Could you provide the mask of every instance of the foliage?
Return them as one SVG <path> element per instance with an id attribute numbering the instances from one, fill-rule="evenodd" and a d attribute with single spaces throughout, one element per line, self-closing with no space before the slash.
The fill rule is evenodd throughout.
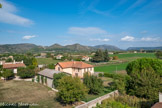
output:
<path id="1" fill-rule="evenodd" d="M 30 78 L 34 76 L 35 74 L 35 73 L 32 69 L 28 68 L 21 68 L 23 67 L 19 68 L 18 69 L 17 75 L 21 77 L 22 78 Z"/>
<path id="2" fill-rule="evenodd" d="M 2 8 L 2 4 L 0 2 L 0 8 Z"/>
<path id="3" fill-rule="evenodd" d="M 14 61 L 10 58 L 9 58 L 4 61 L 8 62 L 12 62 Z"/>
<path id="4" fill-rule="evenodd" d="M 155 54 L 157 58 L 162 59 L 162 51 L 157 51 Z"/>
<path id="5" fill-rule="evenodd" d="M 77 101 L 81 101 L 81 98 L 82 100 L 85 96 L 87 91 L 87 89 L 78 77 L 65 76 L 64 78 L 63 76 L 63 78 L 59 80 L 59 84 L 58 89 L 59 90 L 58 94 L 58 98 L 60 101 L 61 102 L 65 104 L 71 104 Z"/>
<path id="6" fill-rule="evenodd" d="M 5 69 L 2 74 L 2 75 L 5 79 L 9 79 L 9 78 L 14 76 L 14 75 L 13 71 L 9 69 Z"/>
<path id="7" fill-rule="evenodd" d="M 38 66 L 37 60 L 34 58 L 32 58 L 32 65 L 36 67 Z"/>
<path id="8" fill-rule="evenodd" d="M 50 64 L 49 64 L 46 66 L 50 69 L 55 69 L 55 65 L 52 63 Z"/>
<path id="9" fill-rule="evenodd" d="M 88 89 L 89 87 L 89 93 L 92 94 L 98 94 L 102 92 L 103 90 L 103 81 L 95 76 L 93 75 L 89 75 L 88 72 L 84 74 L 84 77 L 83 82 L 87 87 Z"/>
<path id="10" fill-rule="evenodd" d="M 41 76 L 41 83 L 44 84 L 44 76 Z"/>
<path id="11" fill-rule="evenodd" d="M 32 78 L 32 82 L 34 82 L 34 78 Z"/>
<path id="12" fill-rule="evenodd" d="M 162 76 L 162 62 L 156 59 L 153 59 L 144 58 L 140 59 L 137 59 L 137 60 L 130 63 L 128 65 L 126 69 L 127 73 L 130 77 L 127 81 L 127 87 L 126 85 L 127 93 L 129 94 L 148 99 L 155 100 L 158 98 L 158 93 L 162 88 L 161 83 L 162 85 L 162 78 L 159 76 Z"/>
<path id="13" fill-rule="evenodd" d="M 67 75 L 64 73 L 57 73 L 59 74 L 55 73 L 53 76 L 53 84 L 55 88 L 57 88 L 59 83 L 59 80 L 65 76 Z"/>
<path id="14" fill-rule="evenodd" d="M 118 60 L 118 56 L 113 56 L 113 60 Z"/>
<path id="15" fill-rule="evenodd" d="M 37 82 L 40 82 L 40 77 L 41 76 L 37 75 Z"/>
<path id="16" fill-rule="evenodd" d="M 45 77 L 45 84 L 47 84 L 47 77 Z"/>
<path id="17" fill-rule="evenodd" d="M 96 51 L 95 54 L 92 59 L 93 62 L 105 62 L 109 61 L 108 51 L 106 49 L 104 53 L 103 51 L 99 49 L 99 50 Z"/>

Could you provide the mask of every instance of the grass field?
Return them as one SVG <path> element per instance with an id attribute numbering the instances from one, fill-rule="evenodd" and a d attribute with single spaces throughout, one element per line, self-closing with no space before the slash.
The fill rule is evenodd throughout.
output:
<path id="1" fill-rule="evenodd" d="M 38 64 L 51 64 L 51 63 L 55 64 L 61 61 L 59 60 L 54 60 L 51 58 L 36 58 L 38 62 Z"/>
<path id="2" fill-rule="evenodd" d="M 123 63 L 111 64 L 111 63 L 104 65 L 96 66 L 94 69 L 95 72 L 103 72 L 116 73 L 114 72 L 121 73 L 125 73 L 125 71 L 126 67 L 129 62 L 139 58 L 147 57 L 148 58 L 155 58 L 155 54 L 153 53 L 128 53 L 126 54 L 118 54 L 110 55 L 110 57 L 117 56 L 118 56 L 119 60 L 125 62 Z"/>
<path id="3" fill-rule="evenodd" d="M 98 66 L 94 68 L 94 71 L 97 72 L 104 72 L 113 73 L 117 71 L 117 72 L 120 71 L 125 70 L 126 67 L 128 63 L 122 63 L 118 64 L 106 65 L 108 66 L 104 65 L 106 66 Z"/>
<path id="4" fill-rule="evenodd" d="M 30 106 L 30 108 L 35 108 L 33 107 L 40 108 L 63 108 L 63 107 L 60 103 L 55 100 L 56 95 L 54 91 L 43 85 L 37 83 L 21 81 L 9 81 L 5 82 L 1 80 L 0 81 L 0 102 L 11 103 L 16 103 L 20 102 L 25 103 L 36 104 L 36 106 Z M 72 106 L 66 106 L 66 108 L 70 108 Z"/>
<path id="5" fill-rule="evenodd" d="M 139 58 L 137 57 L 141 58 L 142 57 L 155 58 L 155 54 L 153 53 L 128 53 L 126 54 L 119 54 L 109 55 L 110 57 L 117 56 L 118 56 L 119 59 L 127 58 L 131 58 L 134 57 L 135 59 L 135 57 Z"/>

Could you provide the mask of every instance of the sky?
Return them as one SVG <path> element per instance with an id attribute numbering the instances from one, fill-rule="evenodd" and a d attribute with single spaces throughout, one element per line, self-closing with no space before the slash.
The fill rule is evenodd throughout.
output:
<path id="1" fill-rule="evenodd" d="M 33 43 L 39 45 L 48 46 L 57 43 L 62 45 L 66 45 L 78 43 L 84 45 L 92 46 L 106 44 L 110 45 L 114 45 L 120 48 L 125 49 L 129 47 L 149 47 L 162 46 L 162 0 L 0 0 L 2 7 L 0 10 L 0 44 L 5 44 L 28 43 Z"/>

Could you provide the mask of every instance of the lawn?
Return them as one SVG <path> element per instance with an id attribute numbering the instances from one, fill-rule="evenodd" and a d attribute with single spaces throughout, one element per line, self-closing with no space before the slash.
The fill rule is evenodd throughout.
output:
<path id="1" fill-rule="evenodd" d="M 97 72 L 104 72 L 113 73 L 117 71 L 118 72 L 125 70 L 128 63 L 121 63 L 119 64 L 113 64 L 109 65 L 99 66 L 94 67 L 94 71 Z"/>
<path id="2" fill-rule="evenodd" d="M 0 81 L 0 103 L 4 102 L 7 103 L 21 103 L 19 102 L 33 104 L 33 103 L 37 106 L 30 106 L 30 108 L 36 107 L 37 108 L 62 108 L 65 106 L 63 106 L 58 102 L 55 100 L 56 94 L 54 91 L 47 87 L 43 85 L 36 83 L 32 82 L 18 81 L 9 81 L 5 82 L 1 80 Z M 66 108 L 70 108 L 72 106 L 66 106 Z"/>
<path id="3" fill-rule="evenodd" d="M 51 63 L 55 64 L 61 61 L 62 60 L 54 60 L 51 58 L 36 58 L 38 62 L 38 64 L 53 64 Z"/>

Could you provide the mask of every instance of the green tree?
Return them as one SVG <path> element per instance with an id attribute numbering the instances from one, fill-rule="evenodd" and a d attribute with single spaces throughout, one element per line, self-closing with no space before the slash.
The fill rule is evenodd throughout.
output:
<path id="1" fill-rule="evenodd" d="M 81 101 L 81 99 L 83 99 L 85 97 L 87 90 L 86 86 L 82 83 L 80 79 L 76 77 L 66 76 L 64 77 L 63 78 L 59 80 L 59 84 L 58 88 L 59 92 L 58 93 L 58 98 L 61 103 L 67 104 L 71 104 L 77 101 Z"/>
<path id="2" fill-rule="evenodd" d="M 106 49 L 103 55 L 104 55 L 104 62 L 108 62 L 109 61 L 109 57 L 107 49 Z"/>
<path id="3" fill-rule="evenodd" d="M 55 73 L 53 76 L 53 84 L 55 88 L 57 88 L 59 83 L 59 80 L 65 76 L 68 76 L 64 73 Z"/>
<path id="4" fill-rule="evenodd" d="M 157 58 L 162 59 L 162 51 L 157 51 L 155 54 Z"/>
<path id="5" fill-rule="evenodd" d="M 12 62 L 14 61 L 10 58 L 9 58 L 5 61 L 8 62 Z"/>
<path id="6" fill-rule="evenodd" d="M 30 78 L 34 76 L 35 74 L 34 70 L 33 70 L 29 68 L 18 68 L 18 70 L 17 75 L 21 77 L 22 78 Z"/>
<path id="7" fill-rule="evenodd" d="M 47 68 L 51 69 L 55 69 L 55 65 L 52 63 L 50 64 L 49 65 L 48 63 Z"/>
<path id="8" fill-rule="evenodd" d="M 158 94 L 161 89 L 162 91 L 162 77 L 159 76 L 162 76 L 162 62 L 156 59 L 153 59 L 143 58 L 141 59 L 137 59 L 137 60 L 130 63 L 128 65 L 126 69 L 127 73 L 130 77 L 127 81 L 127 87 L 126 85 L 127 93 L 128 93 L 132 95 L 136 95 L 138 97 L 147 98 L 145 99 L 150 99 L 154 100 L 158 98 Z"/>
<path id="9" fill-rule="evenodd" d="M 12 70 L 8 69 L 7 69 L 3 71 L 2 74 L 2 75 L 6 80 L 9 79 L 9 78 L 14 76 L 14 74 Z"/>
<path id="10" fill-rule="evenodd" d="M 94 75 L 90 75 L 87 73 L 85 73 L 84 76 L 83 82 L 87 87 L 89 89 L 89 93 L 92 94 L 98 94 L 102 92 L 103 90 L 103 81 L 95 76 Z"/>
<path id="11" fill-rule="evenodd" d="M 92 59 L 93 62 L 103 62 L 104 60 L 104 56 L 102 50 L 101 51 L 100 49 L 96 51 L 95 54 Z"/>
<path id="12" fill-rule="evenodd" d="M 32 58 L 32 65 L 36 67 L 38 66 L 37 60 L 34 58 Z"/>

